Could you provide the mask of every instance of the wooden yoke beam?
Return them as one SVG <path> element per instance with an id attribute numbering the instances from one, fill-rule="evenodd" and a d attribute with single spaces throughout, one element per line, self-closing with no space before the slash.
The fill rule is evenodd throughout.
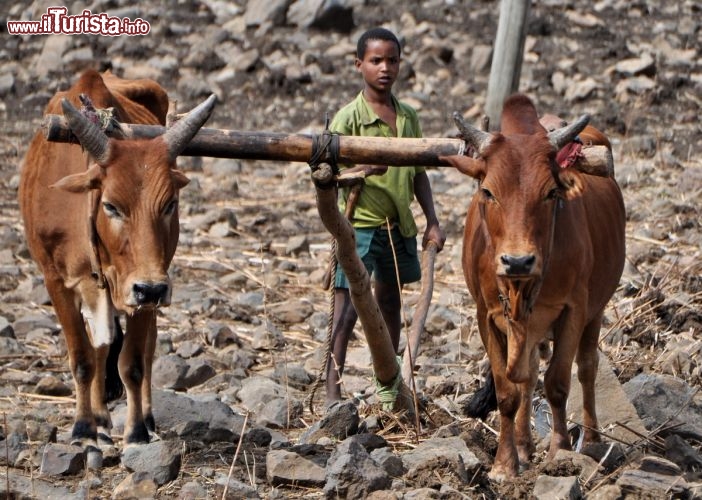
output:
<path id="1" fill-rule="evenodd" d="M 314 135 L 261 132 L 249 132 L 209 128 L 201 128 L 197 134 L 181 154 L 185 156 L 202 156 L 224 158 L 309 162 L 313 153 Z M 462 155 L 465 150 L 465 141 L 455 138 L 395 138 L 348 136 L 339 136 L 339 154 L 337 162 L 343 164 L 373 164 L 397 166 L 408 165 L 437 166 L 450 166 L 438 159 L 442 156 Z M 156 137 L 165 133 L 166 127 L 129 124 L 113 122 L 105 131 L 108 136 L 123 139 L 147 139 Z M 77 143 L 62 115 L 46 115 L 42 128 L 48 141 Z M 321 159 L 327 161 L 331 160 L 327 151 Z"/>
<path id="2" fill-rule="evenodd" d="M 253 132 L 208 128 L 202 128 L 180 155 L 240 159 L 304 162 L 310 162 L 313 156 L 317 135 Z M 440 157 L 464 155 L 466 151 L 466 141 L 456 138 L 396 138 L 348 136 L 340 135 L 337 162 L 343 164 L 367 164 L 395 166 L 451 166 Z M 121 123 L 112 121 L 105 131 L 108 136 L 119 139 L 148 139 L 157 137 L 166 131 L 166 127 Z M 613 171 L 611 152 L 606 146 L 593 145 L 582 148 L 587 172 L 596 175 L 607 175 Z M 46 140 L 54 142 L 77 143 L 63 115 L 45 115 L 42 126 Z M 334 160 L 330 151 L 323 151 L 318 160 L 328 162 Z"/>

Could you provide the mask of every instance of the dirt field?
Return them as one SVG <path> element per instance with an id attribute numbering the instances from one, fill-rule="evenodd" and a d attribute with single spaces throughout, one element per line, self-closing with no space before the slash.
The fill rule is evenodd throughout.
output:
<path id="1" fill-rule="evenodd" d="M 405 45 L 404 69 L 395 91 L 418 109 L 426 137 L 446 137 L 455 133 L 449 114 L 457 110 L 478 121 L 484 104 L 489 73 L 489 49 L 497 25 L 499 1 L 412 1 L 399 4 L 378 1 L 352 2 L 355 27 L 350 33 L 295 26 L 275 19 L 261 26 L 245 26 L 256 16 L 245 3 L 196 0 L 143 2 L 138 8 L 123 0 L 96 1 L 91 11 L 148 19 L 153 30 L 144 37 L 64 36 L 16 36 L 7 34 L 4 20 L 37 19 L 53 1 L 14 1 L 0 15 L 0 121 L 3 133 L 0 142 L 0 315 L 9 321 L 54 319 L 51 307 L 42 303 L 40 275 L 28 256 L 17 206 L 18 171 L 30 139 L 41 123 L 44 105 L 56 90 L 66 88 L 83 68 L 111 69 L 121 76 L 150 76 L 160 81 L 183 112 L 214 91 L 221 100 L 208 126 L 235 130 L 316 133 L 323 129 L 325 113 L 332 113 L 360 91 L 360 78 L 353 68 L 354 39 L 366 28 L 381 23 L 401 34 Z M 702 208 L 702 127 L 699 119 L 702 103 L 702 2 L 604 0 L 592 3 L 551 0 L 532 5 L 520 89 L 534 99 L 539 109 L 573 119 L 585 112 L 613 141 L 616 173 L 627 205 L 627 264 L 620 286 L 607 312 L 600 343 L 622 383 L 641 372 L 672 374 L 699 389 L 702 322 Z M 268 373 L 278 362 L 296 360 L 315 376 L 316 352 L 323 350 L 324 328 L 308 318 L 323 318 L 327 299 L 318 282 L 328 254 L 329 238 L 319 221 L 307 164 L 182 157 L 180 166 L 193 181 L 182 193 L 181 242 L 172 269 L 176 290 L 172 306 L 160 317 L 161 334 L 177 347 L 186 341 L 202 342 L 213 323 L 227 325 L 245 343 L 253 340 L 255 327 L 272 318 L 286 341 L 276 348 L 245 349 L 252 361 L 245 374 Z M 449 239 L 437 260 L 435 302 L 428 324 L 429 336 L 421 351 L 428 357 L 425 386 L 428 397 L 473 392 L 478 386 L 479 365 L 483 354 L 473 321 L 474 306 L 463 283 L 459 261 L 464 213 L 474 188 L 471 181 L 445 168 L 430 171 L 439 217 Z M 47 330 L 41 335 L 16 334 L 27 349 L 19 356 L 5 356 L 0 374 L 0 409 L 10 418 L 45 411 L 64 434 L 71 426 L 72 405 L 65 401 L 44 402 L 30 395 L 33 381 L 47 372 L 71 385 L 62 337 Z M 216 450 L 197 450 L 185 455 L 182 478 L 160 490 L 159 498 L 177 497 L 181 484 L 193 478 L 203 483 L 202 466 L 227 472 L 229 465 Z M 532 470 L 511 486 L 495 486 L 481 473 L 469 494 L 477 498 L 528 497 L 537 473 Z M 302 303 L 317 315 L 289 324 L 268 314 L 271 306 Z M 463 422 L 466 431 L 475 435 L 475 448 L 484 450 L 488 469 L 496 445 L 490 433 L 475 422 Z M 127 473 L 117 466 L 104 470 L 95 494 L 106 496 Z M 238 302 L 246 292 L 263 293 L 265 308 L 253 315 Z M 280 488 L 276 497 L 321 496 L 320 490 Z M 284 254 L 293 237 L 306 234 L 306 248 L 297 255 Z M 362 364 L 349 370 L 349 388 L 369 374 Z M 221 388 L 214 382 L 192 392 L 218 393 Z M 402 447 L 402 428 L 385 436 Z M 418 289 L 410 287 L 404 300 L 411 305 Z M 216 361 L 218 352 L 209 345 L 205 354 Z M 282 430 L 294 440 L 301 428 Z M 444 422 L 439 415 L 425 435 Z M 263 482 L 258 492 L 275 497 Z M 82 478 L 70 478 L 64 483 L 74 487 Z M 227 221 L 224 233 L 211 228 Z"/>

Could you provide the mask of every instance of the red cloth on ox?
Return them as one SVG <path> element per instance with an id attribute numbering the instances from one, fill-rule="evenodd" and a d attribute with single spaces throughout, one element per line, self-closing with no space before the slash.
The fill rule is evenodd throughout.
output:
<path id="1" fill-rule="evenodd" d="M 572 142 L 565 146 L 557 153 L 556 160 L 560 167 L 564 169 L 571 167 L 579 158 L 583 157 L 582 150 L 582 144 L 578 142 Z"/>

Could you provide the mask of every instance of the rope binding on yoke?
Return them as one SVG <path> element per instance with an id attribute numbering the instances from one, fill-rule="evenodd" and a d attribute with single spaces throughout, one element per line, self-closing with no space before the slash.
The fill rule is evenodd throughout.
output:
<path id="1" fill-rule="evenodd" d="M 317 170 L 320 164 L 326 162 L 331 166 L 334 176 L 339 174 L 338 160 L 340 155 L 339 134 L 333 133 L 329 130 L 329 126 L 330 122 L 328 112 L 325 116 L 325 128 L 322 134 L 313 136 L 312 141 L 312 151 L 310 159 L 308 163 L 313 173 Z M 332 182 L 330 186 L 318 186 L 324 189 L 328 189 L 334 185 Z"/>

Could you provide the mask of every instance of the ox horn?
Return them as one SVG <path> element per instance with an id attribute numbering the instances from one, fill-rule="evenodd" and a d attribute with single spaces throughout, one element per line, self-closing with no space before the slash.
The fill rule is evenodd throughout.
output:
<path id="1" fill-rule="evenodd" d="M 99 126 L 89 120 L 83 115 L 64 97 L 61 102 L 64 115 L 72 132 L 78 139 L 81 145 L 94 159 L 97 164 L 101 166 L 106 166 L 108 162 L 110 154 L 110 142 L 108 136 L 101 130 Z"/>
<path id="2" fill-rule="evenodd" d="M 560 150 L 564 146 L 572 141 L 587 125 L 590 119 L 590 115 L 584 114 L 570 125 L 553 131 L 548 134 L 549 140 L 554 147 L 556 151 Z"/>
<path id="3" fill-rule="evenodd" d="M 479 155 L 482 156 L 492 141 L 493 135 L 483 131 L 466 123 L 460 113 L 454 111 L 453 118 L 456 125 L 466 142 L 473 146 Z"/>
<path id="4" fill-rule="evenodd" d="M 176 157 L 182 152 L 199 130 L 209 118 L 217 100 L 216 95 L 212 94 L 207 99 L 192 110 L 184 117 L 178 121 L 165 133 L 163 137 L 166 144 L 169 157 L 171 161 L 175 161 Z"/>

